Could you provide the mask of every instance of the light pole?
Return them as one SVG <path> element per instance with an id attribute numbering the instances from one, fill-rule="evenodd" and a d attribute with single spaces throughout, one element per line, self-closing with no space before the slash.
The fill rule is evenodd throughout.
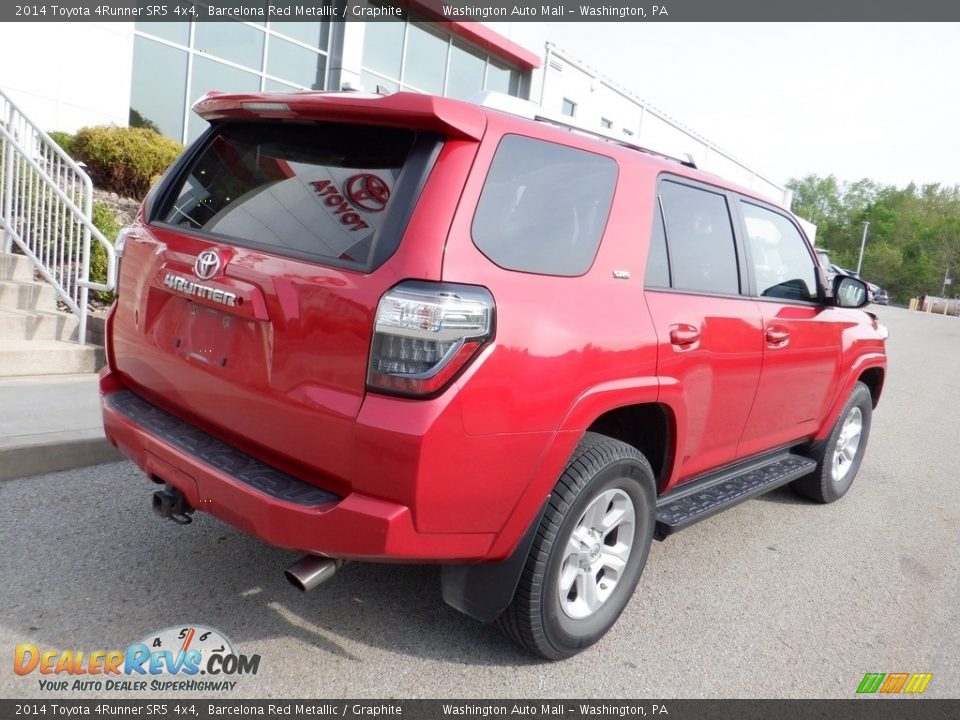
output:
<path id="1" fill-rule="evenodd" d="M 866 220 L 863 224 L 863 232 L 859 256 L 857 267 L 857 276 L 859 279 L 861 270 L 867 236 L 867 231 L 870 223 Z"/>
<path id="2" fill-rule="evenodd" d="M 949 277 L 949 265 L 945 272 L 944 280 L 941 291 L 941 297 L 946 297 L 946 289 L 947 285 L 952 285 L 952 278 Z"/>

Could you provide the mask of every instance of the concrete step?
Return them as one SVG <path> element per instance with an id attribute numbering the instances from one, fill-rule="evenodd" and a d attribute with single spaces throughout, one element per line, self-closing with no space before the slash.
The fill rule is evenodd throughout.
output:
<path id="1" fill-rule="evenodd" d="M 70 469 L 119 459 L 119 453 L 109 444 L 104 436 L 99 404 L 98 379 L 95 374 L 0 378 L 0 480 Z"/>
<path id="2" fill-rule="evenodd" d="M 49 433 L 15 443 L 0 437 L 0 480 L 5 480 L 94 465 L 123 459 L 118 450 L 110 445 L 101 430 L 92 430 Z"/>
<path id="3" fill-rule="evenodd" d="M 76 316 L 62 312 L 35 311 L 10 309 L 0 309 L 0 348 L 8 341 L 25 340 L 47 340 L 76 341 L 78 337 L 79 321 Z"/>
<path id="4" fill-rule="evenodd" d="M 34 267 L 32 261 L 23 255 L 0 253 L 0 281 L 34 281 Z"/>
<path id="5" fill-rule="evenodd" d="M 0 343 L 0 377 L 10 377 L 32 375 L 48 375 L 97 372 L 106 362 L 103 347 L 91 345 L 82 346 L 75 343 L 52 340 L 8 340 Z"/>
<path id="6" fill-rule="evenodd" d="M 27 281 L 0 281 L 0 309 L 18 309 L 39 310 L 57 312 L 57 294 L 53 287 L 46 283 Z"/>

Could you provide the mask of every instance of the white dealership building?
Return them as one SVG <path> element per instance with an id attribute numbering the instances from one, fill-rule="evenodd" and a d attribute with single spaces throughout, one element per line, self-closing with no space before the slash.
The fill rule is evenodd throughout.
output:
<path id="1" fill-rule="evenodd" d="M 0 26 L 0 88 L 44 129 L 70 131 L 93 124 L 146 125 L 185 143 L 198 136 L 206 123 L 190 111 L 192 103 L 207 91 L 275 91 L 360 89 L 383 92 L 410 90 L 467 99 L 482 90 L 494 90 L 534 101 L 547 113 L 572 116 L 574 122 L 657 151 L 682 158 L 690 155 L 699 167 L 753 189 L 776 202 L 789 205 L 789 191 L 638 97 L 643 87 L 622 88 L 550 42 L 548 22 L 487 23 L 455 22 L 440 17 L 422 0 L 406 0 L 392 5 L 397 21 L 282 22 L 253 18 L 237 21 L 10 23 Z M 366 0 L 333 0 L 346 3 L 339 12 L 384 7 Z"/>

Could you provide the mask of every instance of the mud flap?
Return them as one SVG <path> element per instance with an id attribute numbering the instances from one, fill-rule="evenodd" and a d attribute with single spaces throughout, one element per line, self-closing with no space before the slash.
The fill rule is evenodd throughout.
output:
<path id="1" fill-rule="evenodd" d="M 470 617 L 483 622 L 492 622 L 505 610 L 512 600 L 536 533 L 539 528 L 549 497 L 548 496 L 536 517 L 510 556 L 498 562 L 467 565 L 443 565 L 441 575 L 443 600 L 449 605 Z"/>

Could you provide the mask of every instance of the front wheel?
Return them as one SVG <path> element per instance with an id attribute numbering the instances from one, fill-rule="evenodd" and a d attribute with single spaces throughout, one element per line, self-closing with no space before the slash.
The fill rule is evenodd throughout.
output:
<path id="1" fill-rule="evenodd" d="M 859 381 L 852 392 L 826 442 L 812 457 L 819 463 L 812 474 L 793 482 L 793 487 L 798 494 L 821 503 L 831 503 L 843 497 L 851 486 L 863 459 L 871 426 L 872 412 L 872 397 L 868 387 Z"/>
<path id="2" fill-rule="evenodd" d="M 655 481 L 649 462 L 631 445 L 589 432 L 579 444 L 551 496 L 529 554 L 513 600 L 497 621 L 503 631 L 522 648 L 552 660 L 567 658 L 596 642 L 612 627 L 631 598 L 649 553 L 655 521 Z"/>

